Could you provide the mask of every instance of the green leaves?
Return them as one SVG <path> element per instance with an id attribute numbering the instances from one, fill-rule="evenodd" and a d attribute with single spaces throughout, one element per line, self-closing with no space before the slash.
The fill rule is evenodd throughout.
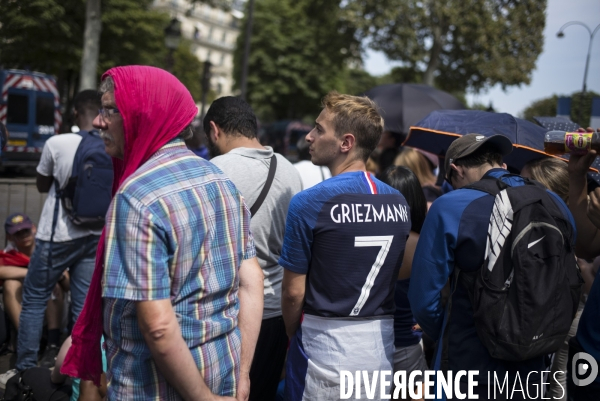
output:
<path id="1" fill-rule="evenodd" d="M 416 76 L 423 73 L 423 82 L 447 91 L 481 90 L 499 84 L 504 88 L 530 82 L 537 58 L 542 51 L 546 0 L 524 0 L 520 1 L 502 0 L 382 0 L 378 1 L 356 0 L 348 2 L 348 7 L 356 16 L 362 37 L 370 41 L 370 47 L 382 51 L 392 60 L 402 61 L 406 67 L 414 70 Z"/>
<path id="2" fill-rule="evenodd" d="M 59 78 L 59 90 L 69 98 L 75 94 L 74 86 L 75 76 L 79 73 L 82 51 L 86 0 L 31 0 L 27 1 L 7 0 L 0 0 L 0 60 L 5 68 L 25 68 L 55 75 Z M 165 68 L 168 52 L 164 43 L 164 30 L 170 19 L 168 14 L 151 9 L 152 0 L 102 0 L 102 27 L 98 76 L 113 66 L 136 64 L 151 65 Z M 191 52 L 189 43 L 185 42 L 174 52 L 174 74 L 187 86 L 195 100 L 200 100 L 200 84 L 202 65 Z"/>
<path id="3" fill-rule="evenodd" d="M 264 120 L 295 118 L 302 118 L 309 115 L 313 118 L 320 108 L 320 99 L 329 91 L 335 89 L 343 91 L 347 64 L 351 60 L 358 60 L 360 43 L 355 37 L 355 28 L 346 18 L 344 9 L 339 8 L 341 1 L 314 0 L 256 0 L 255 5 L 248 80 L 248 99 L 257 114 Z M 240 79 L 242 65 L 244 36 L 240 35 L 234 59 L 234 77 Z M 245 20 L 241 31 L 245 32 Z"/>
<path id="4" fill-rule="evenodd" d="M 599 94 L 592 91 L 588 92 L 582 97 L 580 91 L 570 95 L 571 99 L 571 108 L 570 119 L 586 129 L 589 126 L 590 122 L 592 103 L 592 98 L 600 96 Z M 569 95 L 554 95 L 534 102 L 521 113 L 523 118 L 532 121 L 534 116 L 555 116 L 557 111 L 558 97 L 568 97 Z M 581 104 L 584 107 L 581 109 Z"/>

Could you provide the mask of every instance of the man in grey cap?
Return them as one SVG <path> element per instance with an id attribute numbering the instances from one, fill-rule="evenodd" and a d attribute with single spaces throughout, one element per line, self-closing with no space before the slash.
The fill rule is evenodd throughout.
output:
<path id="1" fill-rule="evenodd" d="M 421 231 L 413 262 L 413 267 L 409 291 L 409 299 L 414 316 L 421 327 L 438 345 L 432 368 L 444 371 L 479 371 L 475 393 L 485 400 L 494 390 L 494 376 L 498 378 L 501 387 L 506 376 L 511 389 L 516 379 L 522 378 L 522 389 L 533 395 L 541 378 L 539 374 L 545 367 L 544 356 L 516 362 L 509 362 L 493 358 L 478 336 L 473 319 L 473 312 L 467 288 L 451 279 L 451 294 L 446 309 L 442 304 L 442 291 L 457 266 L 464 272 L 474 272 L 480 270 L 484 262 L 489 224 L 495 197 L 482 191 L 465 187 L 487 177 L 493 177 L 512 187 L 525 185 L 524 179 L 519 176 L 509 174 L 501 158 L 512 151 L 512 142 L 502 135 L 486 136 L 475 134 L 468 134 L 455 140 L 447 150 L 445 162 L 446 179 L 455 190 L 439 198 L 432 204 Z M 467 395 L 467 376 L 463 376 L 455 390 Z M 504 400 L 506 391 L 496 395 Z M 513 398 L 526 394 L 519 390 Z"/>

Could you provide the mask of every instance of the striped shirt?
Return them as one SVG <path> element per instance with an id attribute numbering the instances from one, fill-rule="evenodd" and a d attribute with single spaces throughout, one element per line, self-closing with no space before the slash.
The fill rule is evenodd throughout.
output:
<path id="1" fill-rule="evenodd" d="M 107 214 L 105 263 L 103 280 L 105 348 L 108 362 L 108 400 L 175 400 L 180 398 L 175 389 L 169 385 L 157 369 L 137 322 L 135 301 L 170 299 L 177 317 L 183 337 L 207 385 L 215 394 L 235 396 L 239 371 L 241 340 L 238 326 L 238 310 L 239 267 L 242 261 L 255 256 L 254 242 L 249 231 L 250 215 L 240 193 L 218 168 L 189 151 L 181 140 L 173 140 L 163 147 L 122 184 L 114 198 Z"/>

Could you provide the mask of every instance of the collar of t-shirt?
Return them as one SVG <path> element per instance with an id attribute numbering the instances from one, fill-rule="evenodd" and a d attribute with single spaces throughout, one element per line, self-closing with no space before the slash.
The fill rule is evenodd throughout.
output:
<path id="1" fill-rule="evenodd" d="M 226 154 L 235 154 L 256 159 L 265 158 L 263 159 L 271 158 L 274 152 L 271 146 L 265 146 L 265 149 L 250 148 L 244 147 L 239 147 L 231 150 Z"/>

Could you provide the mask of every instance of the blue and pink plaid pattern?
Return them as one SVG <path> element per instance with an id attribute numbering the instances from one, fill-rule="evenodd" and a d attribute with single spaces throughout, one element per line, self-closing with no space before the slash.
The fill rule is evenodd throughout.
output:
<path id="1" fill-rule="evenodd" d="M 179 139 L 164 146 L 130 177 L 123 184 L 114 198 L 107 215 L 105 264 L 103 281 L 105 345 L 108 362 L 108 399 L 129 400 L 165 400 L 180 399 L 175 389 L 171 387 L 157 369 L 137 323 L 135 301 L 170 299 L 177 316 L 183 336 L 208 386 L 216 394 L 234 396 L 237 384 L 241 343 L 238 321 L 238 269 L 243 259 L 255 257 L 254 242 L 249 231 L 250 215 L 239 192 L 218 168 L 190 152 Z"/>

